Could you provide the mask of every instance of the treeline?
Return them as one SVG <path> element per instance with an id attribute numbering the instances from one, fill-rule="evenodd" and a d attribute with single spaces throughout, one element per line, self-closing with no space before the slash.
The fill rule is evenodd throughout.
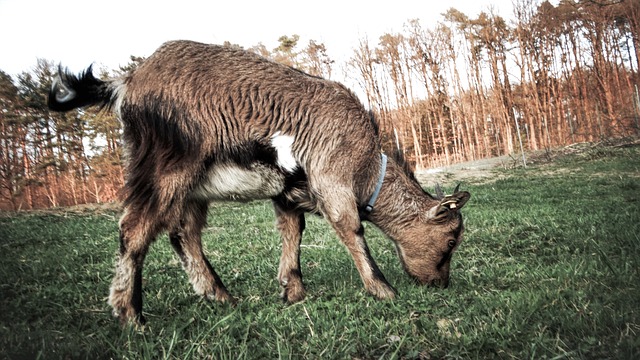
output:
<path id="1" fill-rule="evenodd" d="M 63 114 L 49 112 L 47 108 L 47 97 L 57 66 L 45 60 L 39 60 L 33 71 L 20 74 L 15 81 L 5 73 L 0 70 L 0 209 L 18 210 L 110 201 L 117 197 L 117 192 L 123 182 L 120 143 L 121 126 L 112 114 L 91 109 L 75 111 Z M 108 75 L 103 71 L 102 76 Z"/>
<path id="2" fill-rule="evenodd" d="M 636 0 L 561 1 L 559 5 L 531 0 L 514 0 L 515 21 L 511 23 L 489 11 L 472 18 L 452 8 L 442 15 L 442 21 L 427 29 L 417 20 L 408 20 L 402 32 L 381 35 L 376 43 L 363 38 L 346 64 L 339 64 L 376 115 L 387 147 L 398 147 L 418 166 L 422 168 L 521 151 L 555 147 L 570 143 L 637 134 L 640 111 L 638 60 L 640 56 L 640 2 Z M 51 61 L 39 60 L 35 68 L 12 78 L 0 70 L 0 209 L 16 210 L 115 201 L 123 182 L 120 124 L 111 113 L 88 109 L 59 114 L 47 111 L 45 100 L 57 67 Z M 260 43 L 249 50 L 318 76 L 334 79 L 336 63 L 328 56 L 325 45 L 312 40 L 299 50 L 299 36 L 281 36 L 278 48 L 270 50 Z M 135 68 L 144 59 L 132 57 L 128 66 L 115 70 L 102 70 L 102 77 L 117 75 Z"/>
<path id="3" fill-rule="evenodd" d="M 405 150 L 419 167 L 429 167 L 453 162 L 520 152 L 520 139 L 524 148 L 533 150 L 615 136 L 623 136 L 637 133 L 640 101 L 638 96 L 640 44 L 640 0 L 606 0 L 560 1 L 558 6 L 533 0 L 514 0 L 515 24 L 511 25 L 504 19 L 490 12 L 471 18 L 452 8 L 443 15 L 443 20 L 431 29 L 424 29 L 418 20 L 408 21 L 403 32 L 382 35 L 376 45 L 362 39 L 349 63 L 377 115 L 389 142 Z"/>

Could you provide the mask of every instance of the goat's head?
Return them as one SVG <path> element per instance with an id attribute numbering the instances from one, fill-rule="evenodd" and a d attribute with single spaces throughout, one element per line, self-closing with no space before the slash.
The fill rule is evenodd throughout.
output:
<path id="1" fill-rule="evenodd" d="M 459 191 L 457 186 L 452 195 L 445 196 L 439 186 L 436 186 L 436 196 L 428 194 L 422 203 L 420 213 L 399 229 L 396 240 L 397 250 L 405 271 L 423 285 L 434 285 L 444 287 L 448 287 L 450 263 L 453 254 L 461 242 L 464 229 L 460 210 L 470 198 L 470 193 L 465 191 Z"/>

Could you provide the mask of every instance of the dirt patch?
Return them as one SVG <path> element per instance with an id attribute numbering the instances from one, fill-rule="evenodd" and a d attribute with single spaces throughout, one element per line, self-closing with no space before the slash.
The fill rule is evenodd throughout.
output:
<path id="1" fill-rule="evenodd" d="M 472 182 L 476 184 L 490 183 L 509 175 L 501 170 L 515 169 L 523 166 L 522 156 L 517 154 L 477 160 L 440 167 L 416 171 L 416 176 L 419 182 L 428 188 L 433 188 L 437 183 L 446 188 L 452 187 L 461 182 Z M 608 156 L 610 149 L 636 147 L 640 146 L 640 138 L 623 138 L 611 139 L 590 143 L 578 143 L 555 149 L 534 151 L 525 153 L 527 166 L 537 166 L 555 163 L 567 157 L 590 159 Z M 554 168 L 553 170 L 545 169 L 540 169 L 554 175 L 568 170 L 560 168 Z"/>
<path id="2" fill-rule="evenodd" d="M 444 187 L 449 187 L 461 182 L 468 182 L 481 183 L 492 182 L 506 175 L 500 174 L 496 169 L 507 169 L 517 167 L 517 160 L 509 156 L 502 156 L 500 157 L 490 158 L 454 164 L 452 165 L 416 171 L 416 177 L 420 183 L 430 188 L 437 183 Z"/>
<path id="3" fill-rule="evenodd" d="M 114 216 L 114 214 L 122 213 L 122 205 L 118 202 L 108 202 L 110 203 L 90 204 L 83 204 L 65 207 L 61 207 L 42 209 L 27 210 L 26 212 L 33 214 L 54 215 L 58 216 L 79 215 L 105 215 Z M 0 211 L 0 217 L 9 217 L 14 216 L 17 212 L 9 211 Z"/>

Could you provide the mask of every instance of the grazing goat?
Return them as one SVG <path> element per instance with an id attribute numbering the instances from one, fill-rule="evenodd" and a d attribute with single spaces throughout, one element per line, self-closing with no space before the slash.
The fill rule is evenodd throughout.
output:
<path id="1" fill-rule="evenodd" d="M 421 284 L 448 285 L 450 257 L 461 241 L 463 226 L 460 210 L 470 197 L 470 193 L 456 190 L 452 196 L 435 196 L 425 193 L 403 161 L 382 156 L 377 124 L 353 93 L 341 84 L 312 76 L 240 49 L 185 41 L 172 41 L 164 44 L 135 70 L 119 78 L 101 81 L 92 75 L 91 68 L 76 76 L 61 68 L 49 94 L 49 108 L 57 112 L 93 105 L 112 108 L 121 120 L 126 154 L 126 180 L 123 197 L 124 213 L 120 221 L 120 250 L 109 298 L 114 314 L 123 322 L 145 323 L 142 314 L 142 271 L 144 259 L 150 245 L 161 231 L 168 230 L 170 240 L 196 292 L 206 298 L 226 302 L 235 302 L 203 253 L 200 234 L 206 222 L 208 203 L 213 200 L 231 200 L 272 199 L 282 240 L 282 252 L 278 274 L 284 300 L 292 304 L 305 297 L 299 258 L 301 238 L 305 225 L 304 212 L 321 214 L 332 226 L 350 253 L 367 291 L 379 299 L 394 298 L 395 291 L 385 278 L 372 257 L 365 241 L 363 219 L 371 222 L 392 238 L 405 271 Z"/>

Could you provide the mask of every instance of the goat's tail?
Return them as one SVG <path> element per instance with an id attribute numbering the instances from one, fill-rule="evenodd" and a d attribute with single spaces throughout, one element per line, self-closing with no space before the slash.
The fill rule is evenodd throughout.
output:
<path id="1" fill-rule="evenodd" d="M 115 103 L 117 94 L 116 88 L 112 83 L 98 79 L 92 74 L 92 66 L 90 66 L 84 71 L 77 75 L 70 73 L 68 69 L 64 69 L 59 66 L 58 74 L 54 79 L 48 97 L 48 106 L 50 110 L 62 112 L 68 111 L 77 108 L 93 105 L 99 105 L 102 107 L 110 107 Z"/>

